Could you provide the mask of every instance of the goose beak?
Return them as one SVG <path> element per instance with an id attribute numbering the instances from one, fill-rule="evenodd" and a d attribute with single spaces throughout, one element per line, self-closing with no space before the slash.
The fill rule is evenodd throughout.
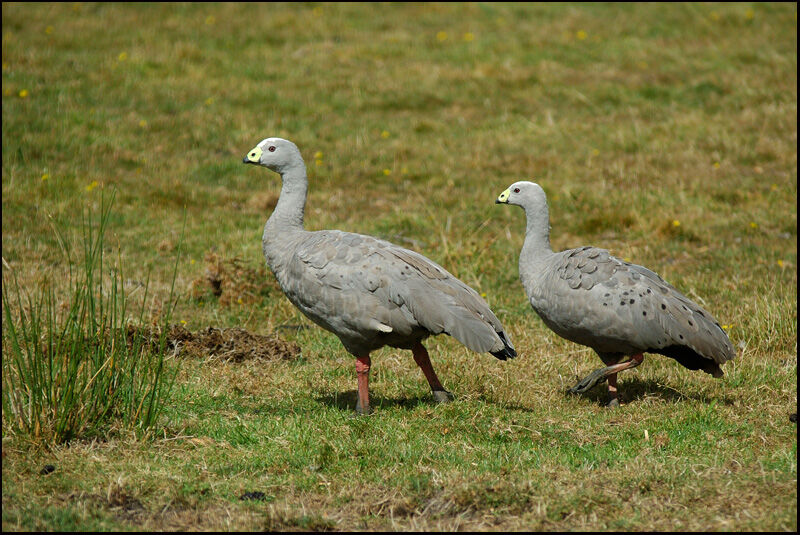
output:
<path id="1" fill-rule="evenodd" d="M 259 147 L 255 147 L 249 151 L 247 155 L 243 159 L 243 163 L 259 164 L 261 155 L 262 155 L 262 151 Z"/>
<path id="2" fill-rule="evenodd" d="M 507 203 L 510 195 L 510 188 L 502 192 L 498 197 L 495 202 L 495 204 Z"/>

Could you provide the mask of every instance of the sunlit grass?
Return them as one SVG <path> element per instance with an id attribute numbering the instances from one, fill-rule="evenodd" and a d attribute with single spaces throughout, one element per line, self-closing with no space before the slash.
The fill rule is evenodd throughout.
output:
<path id="1" fill-rule="evenodd" d="M 310 328 L 277 330 L 303 347 L 302 357 L 292 361 L 228 363 L 182 359 L 172 401 L 148 443 L 121 436 L 40 452 L 4 430 L 3 529 L 227 529 L 788 530 L 796 530 L 796 413 L 797 272 L 796 5 L 783 3 L 707 4 L 3 4 L 3 258 L 29 289 L 49 278 L 58 287 L 61 253 L 48 221 L 77 230 L 82 209 L 113 187 L 118 191 L 106 242 L 119 253 L 130 282 L 149 279 L 153 294 L 167 296 L 186 208 L 186 237 L 174 287 L 182 296 L 172 318 L 189 329 L 240 326 L 259 334 L 302 323 Z M 369 233 L 419 251 L 444 266 L 484 295 L 512 336 L 521 358 L 504 363 L 470 352 L 447 336 L 428 341 L 433 363 L 456 403 L 436 407 L 409 353 L 387 349 L 374 353 L 372 389 L 376 413 L 367 419 L 351 419 L 355 378 L 352 359 L 333 336 L 310 324 L 280 293 L 268 273 L 263 290 L 240 302 L 193 291 L 193 282 L 206 278 L 207 254 L 239 259 L 253 271 L 263 267 L 260 232 L 280 190 L 277 174 L 240 164 L 244 151 L 271 134 L 289 138 L 301 148 L 311 181 L 305 226 Z M 621 410 L 605 411 L 600 388 L 578 398 L 562 392 L 601 362 L 592 352 L 551 334 L 530 308 L 518 279 L 517 260 L 524 233 L 523 213 L 494 205 L 497 195 L 516 180 L 535 180 L 548 192 L 554 249 L 594 245 L 654 270 L 715 315 L 740 352 L 718 381 L 654 354 L 620 380 Z M 264 493 L 263 502 L 238 499 L 250 490 Z M 37 476 L 45 461 L 58 467 L 50 476 Z"/>
<path id="2" fill-rule="evenodd" d="M 64 235 L 58 227 L 53 227 L 63 254 L 63 262 L 68 272 L 67 288 L 54 289 L 52 281 L 44 281 L 39 288 L 21 288 L 15 269 L 3 267 L 3 432 L 16 433 L 23 439 L 44 447 L 108 435 L 121 428 L 144 434 L 156 423 L 168 396 L 174 374 L 165 369 L 164 359 L 167 351 L 165 329 L 153 340 L 143 333 L 129 332 L 132 319 L 138 319 L 139 326 L 153 319 L 144 316 L 147 299 L 147 283 L 142 285 L 144 296 L 140 312 L 131 314 L 124 282 L 124 269 L 118 262 L 110 264 L 106 256 L 104 239 L 113 201 L 113 194 L 110 200 L 103 200 L 96 222 L 91 210 L 81 216 L 81 241 L 76 252 L 72 236 Z M 171 307 L 169 302 L 162 318 L 162 327 L 170 323 Z"/>

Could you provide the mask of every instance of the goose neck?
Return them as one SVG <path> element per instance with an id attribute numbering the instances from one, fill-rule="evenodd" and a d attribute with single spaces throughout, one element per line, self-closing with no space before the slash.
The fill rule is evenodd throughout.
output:
<path id="1" fill-rule="evenodd" d="M 281 173 L 282 186 L 278 202 L 265 227 L 265 235 L 271 230 L 282 232 L 288 230 L 303 230 L 304 211 L 307 195 L 308 183 L 304 167 L 301 165 L 285 170 Z"/>

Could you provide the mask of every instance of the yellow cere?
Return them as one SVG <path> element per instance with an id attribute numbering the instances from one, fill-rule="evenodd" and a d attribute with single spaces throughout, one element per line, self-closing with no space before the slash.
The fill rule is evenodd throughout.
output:
<path id="1" fill-rule="evenodd" d="M 507 200 L 510 195 L 510 188 L 508 188 L 500 194 L 497 200 L 500 202 L 506 202 Z"/>
<path id="2" fill-rule="evenodd" d="M 249 161 L 254 163 L 258 163 L 263 152 L 261 148 L 257 147 L 255 147 L 249 152 L 247 157 Z"/>

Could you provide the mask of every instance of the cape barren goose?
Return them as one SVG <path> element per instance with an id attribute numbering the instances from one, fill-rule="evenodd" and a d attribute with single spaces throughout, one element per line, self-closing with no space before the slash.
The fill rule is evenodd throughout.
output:
<path id="1" fill-rule="evenodd" d="M 453 336 L 473 351 L 490 353 L 501 360 L 516 357 L 516 351 L 502 325 L 479 294 L 434 262 L 417 253 L 370 236 L 333 230 L 304 231 L 303 220 L 308 185 L 305 164 L 295 143 L 279 138 L 266 138 L 246 154 L 242 162 L 264 166 L 281 175 L 282 185 L 279 200 L 263 231 L 262 244 L 266 261 L 288 299 L 312 321 L 338 336 L 347 351 L 356 357 L 358 396 L 356 410 L 363 414 L 369 412 L 368 380 L 371 363 L 370 352 L 386 345 L 411 350 L 416 362 L 423 372 L 437 402 L 451 401 L 452 396 L 439 381 L 422 341 L 428 336 L 443 333 Z"/>
<path id="2" fill-rule="evenodd" d="M 657 353 L 673 358 L 688 369 L 704 371 L 716 377 L 724 376 L 720 365 L 734 358 L 735 351 L 727 335 L 711 315 L 649 269 L 610 256 L 607 250 L 591 247 L 582 247 L 555 253 L 551 249 L 549 239 L 549 216 L 545 193 L 538 184 L 522 181 L 513 184 L 498 196 L 496 202 L 521 206 L 527 217 L 526 237 L 519 258 L 519 271 L 522 284 L 533 308 L 549 328 L 562 337 L 595 350 L 607 366 L 591 373 L 569 390 L 573 393 L 583 393 L 604 380 L 608 380 L 609 406 L 618 406 L 617 373 L 641 365 L 644 352 Z"/>

